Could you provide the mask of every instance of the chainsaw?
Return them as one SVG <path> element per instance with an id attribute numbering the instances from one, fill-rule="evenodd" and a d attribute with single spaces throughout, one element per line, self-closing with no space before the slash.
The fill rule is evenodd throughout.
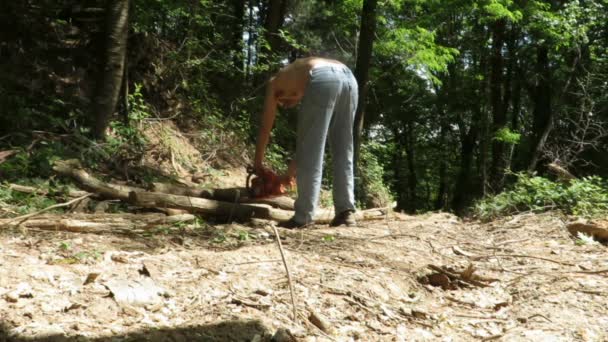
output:
<path id="1" fill-rule="evenodd" d="M 246 188 L 250 198 L 266 198 L 280 196 L 286 194 L 288 189 L 293 185 L 293 181 L 286 182 L 272 170 L 265 169 L 260 173 L 259 171 L 256 175 L 255 169 L 250 165 L 247 169 Z"/>

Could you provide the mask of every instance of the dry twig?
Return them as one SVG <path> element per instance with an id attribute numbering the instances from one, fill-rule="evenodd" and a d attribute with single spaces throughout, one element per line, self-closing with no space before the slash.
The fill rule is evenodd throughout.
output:
<path id="1" fill-rule="evenodd" d="M 477 260 L 490 258 L 497 257 L 504 257 L 525 258 L 536 259 L 550 262 L 567 266 L 576 266 L 573 264 L 559 261 L 548 258 L 519 254 L 494 254 L 490 255 L 478 256 L 473 259 Z"/>
<path id="2" fill-rule="evenodd" d="M 289 269 L 285 256 L 284 252 L 278 231 L 276 227 L 272 225 L 273 230 L 275 234 L 283 263 L 285 268 L 289 286 L 292 304 L 293 310 L 293 318 L 294 322 L 297 322 L 297 309 L 294 292 L 293 285 Z"/>
<path id="3" fill-rule="evenodd" d="M 87 194 L 69 201 L 68 202 L 52 205 L 39 211 L 32 213 L 13 218 L 7 225 L 13 225 L 13 222 L 18 221 L 15 225 L 20 225 L 26 221 L 30 218 L 51 210 L 54 209 L 69 206 L 80 201 L 93 195 L 93 194 L 89 193 Z"/>

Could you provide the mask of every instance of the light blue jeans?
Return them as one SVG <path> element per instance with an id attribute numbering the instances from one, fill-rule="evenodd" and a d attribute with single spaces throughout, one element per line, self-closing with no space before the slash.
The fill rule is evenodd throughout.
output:
<path id="1" fill-rule="evenodd" d="M 317 66 L 310 71 L 310 80 L 303 97 L 298 115 L 296 154 L 297 173 L 296 178 L 298 193 L 298 197 L 295 203 L 295 213 L 294 220 L 300 224 L 311 223 L 317 206 L 322 179 L 323 159 L 325 146 L 328 135 L 333 164 L 333 200 L 336 214 L 349 210 L 355 210 L 354 194 L 353 159 L 353 124 L 358 98 L 358 88 L 356 80 L 351 71 L 345 66 L 337 64 Z"/>

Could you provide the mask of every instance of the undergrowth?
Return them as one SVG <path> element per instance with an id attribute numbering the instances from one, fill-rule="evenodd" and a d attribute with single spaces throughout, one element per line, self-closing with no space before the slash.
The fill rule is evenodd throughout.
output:
<path id="1" fill-rule="evenodd" d="M 516 182 L 511 189 L 494 196 L 485 198 L 476 203 L 474 210 L 475 215 L 484 220 L 489 220 L 499 217 L 526 211 L 541 212 L 552 210 L 560 210 L 567 214 L 591 218 L 608 214 L 608 182 L 604 179 L 594 176 L 573 180 L 568 183 L 555 182 L 543 177 L 533 176 L 523 173 L 518 173 Z"/>

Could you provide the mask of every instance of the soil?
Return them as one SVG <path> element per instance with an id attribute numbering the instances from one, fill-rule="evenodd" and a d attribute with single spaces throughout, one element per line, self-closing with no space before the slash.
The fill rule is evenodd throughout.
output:
<path id="1" fill-rule="evenodd" d="M 279 229 L 295 292 L 298 317 L 294 322 L 289 284 L 270 222 L 258 221 L 243 224 L 200 221 L 186 226 L 158 227 L 142 235 L 85 234 L 28 230 L 1 230 L 0 235 L 0 340 L 74 341 L 270 341 L 272 336 L 278 341 L 608 341 L 608 256 L 605 245 L 578 240 L 568 232 L 559 214 L 524 214 L 489 223 L 464 222 L 449 214 L 437 213 L 419 216 L 392 215 L 385 220 L 365 222 L 354 228 L 321 226 L 295 231 Z"/>

